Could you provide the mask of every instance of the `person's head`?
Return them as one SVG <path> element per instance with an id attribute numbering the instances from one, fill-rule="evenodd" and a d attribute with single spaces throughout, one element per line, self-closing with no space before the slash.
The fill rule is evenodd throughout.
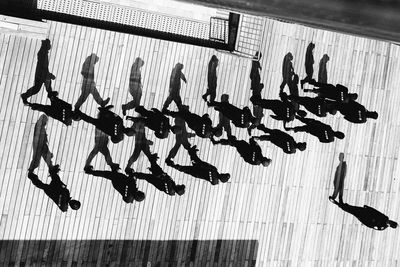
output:
<path id="1" fill-rule="evenodd" d="M 261 164 L 265 167 L 269 166 L 272 161 L 272 160 L 266 157 L 263 157 L 262 161 L 261 159 Z"/>
<path id="2" fill-rule="evenodd" d="M 395 222 L 391 220 L 387 220 L 387 225 L 391 227 L 392 228 L 397 228 L 398 225 L 397 222 Z"/>
<path id="3" fill-rule="evenodd" d="M 289 60 L 293 60 L 293 56 L 291 52 L 289 52 L 288 54 L 287 52 L 287 57 Z"/>
<path id="4" fill-rule="evenodd" d="M 367 111 L 366 114 L 367 118 L 377 119 L 378 117 L 378 113 L 374 111 L 373 112 L 369 111 Z"/>
<path id="5" fill-rule="evenodd" d="M 135 201 L 140 202 L 144 200 L 145 198 L 145 193 L 141 191 L 140 192 L 139 190 L 135 192 L 133 196 Z"/>
<path id="6" fill-rule="evenodd" d="M 345 136 L 345 134 L 343 132 L 339 131 L 335 131 L 334 134 L 335 137 L 339 139 L 343 139 Z"/>
<path id="7" fill-rule="evenodd" d="M 258 50 L 255 54 L 254 59 L 258 60 L 262 58 L 262 53 L 259 51 Z"/>
<path id="8" fill-rule="evenodd" d="M 339 155 L 339 160 L 342 161 L 344 160 L 344 154 L 342 151 Z"/>
<path id="9" fill-rule="evenodd" d="M 42 43 L 41 45 L 43 49 L 48 50 L 52 49 L 51 48 L 51 43 L 49 39 L 46 39 L 41 41 Z"/>
<path id="10" fill-rule="evenodd" d="M 221 102 L 229 102 L 229 95 L 227 94 L 222 94 L 221 97 Z"/>
<path id="11" fill-rule="evenodd" d="M 144 64 L 144 60 L 142 58 L 138 57 L 137 57 L 134 62 L 133 64 L 135 67 L 136 68 L 141 68 Z"/>
<path id="12" fill-rule="evenodd" d="M 187 105 L 182 105 L 181 108 L 183 110 L 189 110 L 189 106 Z"/>
<path id="13" fill-rule="evenodd" d="M 351 100 L 355 101 L 358 97 L 358 94 L 356 93 L 349 93 L 348 96 Z"/>
<path id="14" fill-rule="evenodd" d="M 297 143 L 297 147 L 300 151 L 304 151 L 306 148 L 306 143 L 304 142 L 299 142 Z"/>
<path id="15" fill-rule="evenodd" d="M 218 178 L 222 183 L 226 183 L 230 178 L 230 174 L 228 173 L 221 173 Z"/>
<path id="16" fill-rule="evenodd" d="M 310 42 L 308 46 L 309 49 L 312 50 L 315 48 L 315 44 L 311 42 Z"/>
<path id="17" fill-rule="evenodd" d="M 77 210 L 81 207 L 81 203 L 77 200 L 71 199 L 69 202 L 69 206 L 72 208 L 70 209 Z"/>
<path id="18" fill-rule="evenodd" d="M 171 127 L 171 132 L 175 134 L 179 134 L 182 133 L 182 128 L 176 125 L 175 125 Z"/>
<path id="19" fill-rule="evenodd" d="M 322 58 L 324 62 L 328 62 L 330 58 L 329 57 L 327 54 L 324 54 Z"/>
<path id="20" fill-rule="evenodd" d="M 337 108 L 335 107 L 333 107 L 328 110 L 328 111 L 331 115 L 335 115 L 337 112 Z"/>
<path id="21" fill-rule="evenodd" d="M 185 66 L 181 63 L 177 63 L 175 67 L 176 67 L 177 70 L 182 70 L 184 67 Z"/>
<path id="22" fill-rule="evenodd" d="M 222 134 L 223 132 L 221 127 L 215 127 L 213 131 L 213 135 L 216 137 L 218 137 L 222 136 Z"/>
<path id="23" fill-rule="evenodd" d="M 94 65 L 95 64 L 99 61 L 99 57 L 94 53 L 90 54 L 85 60 L 85 63 L 84 64 Z"/>
<path id="24" fill-rule="evenodd" d="M 177 194 L 181 196 L 182 195 L 185 193 L 185 185 L 175 185 L 174 190 Z"/>
<path id="25" fill-rule="evenodd" d="M 48 121 L 48 116 L 44 114 L 43 114 L 39 117 L 38 121 L 39 119 L 41 121 L 42 125 L 47 125 Z"/>
<path id="26" fill-rule="evenodd" d="M 216 55 L 213 55 L 210 60 L 210 63 L 216 63 L 218 65 L 219 60 L 218 59 Z"/>

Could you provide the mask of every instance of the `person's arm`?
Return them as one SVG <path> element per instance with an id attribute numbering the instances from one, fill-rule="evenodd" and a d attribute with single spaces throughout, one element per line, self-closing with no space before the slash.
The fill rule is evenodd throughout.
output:
<path id="1" fill-rule="evenodd" d="M 276 120 L 285 120 L 280 117 L 281 116 L 274 115 L 270 115 L 270 117 Z"/>
<path id="2" fill-rule="evenodd" d="M 187 82 L 187 81 L 185 76 L 181 71 L 181 78 L 186 84 Z"/>

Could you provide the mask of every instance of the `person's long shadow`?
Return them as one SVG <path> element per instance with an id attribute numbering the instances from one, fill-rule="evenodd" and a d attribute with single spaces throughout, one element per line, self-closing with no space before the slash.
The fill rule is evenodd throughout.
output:
<path id="1" fill-rule="evenodd" d="M 104 178 L 111 181 L 114 188 L 117 191 L 121 194 L 123 200 L 127 203 L 133 203 L 134 200 L 141 203 L 145 198 L 145 193 L 137 189 L 136 179 L 132 173 L 129 176 L 122 173 L 110 171 L 91 170 L 86 173 L 96 176 Z"/>
<path id="2" fill-rule="evenodd" d="M 46 105 L 35 103 L 28 103 L 28 106 L 33 110 L 41 111 L 50 117 L 59 121 L 68 126 L 70 126 L 71 125 L 73 120 L 78 120 L 78 118 L 77 118 L 72 110 L 72 105 L 57 97 L 58 93 L 54 93 L 53 96 L 50 97 L 51 105 Z"/>
<path id="3" fill-rule="evenodd" d="M 98 118 L 93 118 L 77 109 L 75 112 L 76 119 L 81 119 L 84 121 L 93 125 L 100 130 L 111 137 L 111 141 L 114 143 L 118 143 L 124 139 L 124 135 L 131 136 L 135 134 L 134 128 L 125 127 L 123 123 L 123 119 L 118 115 L 110 110 L 114 106 L 110 105 L 105 107 L 99 107 Z"/>
<path id="4" fill-rule="evenodd" d="M 335 204 L 339 206 L 343 210 L 351 214 L 356 217 L 359 221 L 368 227 L 377 230 L 384 230 L 388 227 L 397 228 L 397 223 L 389 219 L 389 217 L 375 209 L 366 205 L 362 206 L 353 206 L 346 203 L 340 203 L 334 200 L 330 200 Z"/>

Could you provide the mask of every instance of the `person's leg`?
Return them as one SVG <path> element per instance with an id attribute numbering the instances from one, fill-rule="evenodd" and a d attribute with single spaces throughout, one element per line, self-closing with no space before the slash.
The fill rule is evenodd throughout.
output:
<path id="1" fill-rule="evenodd" d="M 96 155 L 97 155 L 100 150 L 99 146 L 96 142 L 95 145 L 91 152 L 89 154 L 87 159 L 85 163 L 85 167 L 90 166 L 92 161 Z"/>
<path id="2" fill-rule="evenodd" d="M 122 106 L 123 111 L 124 111 L 136 108 L 137 107 L 140 105 L 140 101 L 142 96 L 142 86 L 140 83 L 134 82 L 129 84 L 129 92 L 133 98 L 133 100 Z"/>
<path id="3" fill-rule="evenodd" d="M 178 93 L 174 98 L 174 102 L 175 102 L 178 108 L 178 110 L 181 110 L 182 108 L 182 102 L 181 97 Z"/>
<path id="4" fill-rule="evenodd" d="M 26 92 L 22 94 L 23 98 L 27 99 L 28 98 L 38 93 L 40 90 L 44 82 L 45 81 L 39 81 L 35 80 L 34 86 L 33 86 L 26 91 Z"/>
<path id="5" fill-rule="evenodd" d="M 255 141 L 257 139 L 261 141 L 269 141 L 271 140 L 271 136 L 269 135 L 260 135 L 262 136 L 254 137 Z"/>
<path id="6" fill-rule="evenodd" d="M 104 145 L 100 148 L 100 152 L 104 155 L 106 163 L 110 166 L 110 167 L 114 165 L 110 152 L 107 146 L 108 145 Z"/>
<path id="7" fill-rule="evenodd" d="M 257 126 L 257 130 L 258 129 L 266 133 L 271 133 L 272 131 L 272 130 L 268 128 L 263 124 L 261 124 Z"/>
<path id="8" fill-rule="evenodd" d="M 47 165 L 50 171 L 54 166 L 52 162 L 52 160 L 53 154 L 50 152 L 47 144 L 44 144 L 42 148 L 42 152 L 41 154 Z"/>
<path id="9" fill-rule="evenodd" d="M 93 81 L 90 85 L 90 92 L 93 96 L 94 100 L 100 105 L 102 106 L 106 105 L 109 101 L 109 98 L 108 98 L 105 100 L 103 100 L 103 99 L 100 95 L 97 88 L 96 89 L 96 85 Z"/>
<path id="10" fill-rule="evenodd" d="M 210 100 L 211 104 L 213 102 L 215 102 L 216 94 L 216 89 L 214 86 L 211 90 L 210 88 Z"/>
<path id="11" fill-rule="evenodd" d="M 162 111 L 163 109 L 163 111 L 167 110 L 167 109 L 171 103 L 173 99 L 174 98 L 170 95 L 172 94 L 170 94 L 165 101 L 163 105 Z"/>
<path id="12" fill-rule="evenodd" d="M 89 82 L 85 81 L 85 79 L 84 79 L 81 90 L 81 94 L 78 99 L 76 103 L 75 104 L 75 110 L 79 110 L 82 105 L 86 100 L 88 97 L 90 93 L 90 86 Z"/>
<path id="13" fill-rule="evenodd" d="M 228 122 L 224 124 L 223 127 L 227 134 L 227 136 L 228 138 L 232 136 L 231 126 L 229 122 Z"/>
<path id="14" fill-rule="evenodd" d="M 210 90 L 211 89 L 207 88 L 206 93 L 202 95 L 203 100 L 207 102 L 207 98 L 209 94 L 210 96 Z"/>
<path id="15" fill-rule="evenodd" d="M 138 142 L 135 142 L 135 148 L 131 156 L 128 161 L 126 168 L 130 168 L 132 165 L 138 158 L 142 149 L 142 145 Z"/>
<path id="16" fill-rule="evenodd" d="M 30 173 L 33 173 L 35 169 L 39 167 L 41 156 L 41 149 L 38 147 L 39 146 L 34 144 L 33 147 L 33 149 L 32 160 L 28 169 L 29 174 Z"/>
<path id="17" fill-rule="evenodd" d="M 166 159 L 166 160 L 169 159 L 169 160 L 173 159 L 176 155 L 182 143 L 181 141 L 176 140 L 176 144 L 173 146 L 168 155 Z"/>

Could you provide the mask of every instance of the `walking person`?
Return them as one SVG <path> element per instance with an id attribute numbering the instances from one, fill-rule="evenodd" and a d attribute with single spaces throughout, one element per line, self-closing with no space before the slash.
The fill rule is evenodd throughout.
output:
<path id="1" fill-rule="evenodd" d="M 99 61 L 99 57 L 93 53 L 87 57 L 83 63 L 81 73 L 83 77 L 81 90 L 81 94 L 75 104 L 75 111 L 79 110 L 82 105 L 86 100 L 91 93 L 96 102 L 101 106 L 106 106 L 110 100 L 110 98 L 103 100 L 99 93 L 94 80 L 94 68 L 95 64 Z"/>
<path id="2" fill-rule="evenodd" d="M 318 80 L 319 83 L 327 83 L 327 68 L 326 66 L 330 58 L 329 57 L 327 54 L 324 54 L 320 61 L 319 65 Z"/>
<path id="3" fill-rule="evenodd" d="M 34 85 L 21 95 L 22 100 L 25 105 L 29 104 L 28 103 L 27 99 L 32 96 L 39 92 L 43 84 L 44 84 L 49 97 L 53 94 L 51 87 L 51 80 L 55 80 L 55 76 L 48 70 L 49 64 L 49 60 L 48 55 L 51 48 L 51 43 L 49 39 L 41 40 L 41 46 L 37 54 L 37 63 L 35 72 Z"/>
<path id="4" fill-rule="evenodd" d="M 306 52 L 305 61 L 306 77 L 300 82 L 301 84 L 301 88 L 303 88 L 304 84 L 307 83 L 312 80 L 314 70 L 313 67 L 314 62 L 313 51 L 315 47 L 315 44 L 311 42 L 310 42 L 307 48 Z"/>
<path id="5" fill-rule="evenodd" d="M 90 152 L 85 164 L 84 170 L 87 174 L 88 173 L 94 168 L 91 164 L 91 163 L 94 158 L 99 152 L 103 154 L 105 158 L 106 162 L 110 167 L 113 172 L 117 172 L 120 168 L 119 164 L 115 163 L 113 163 L 110 152 L 108 148 L 109 140 L 109 136 L 97 128 L 95 128 L 95 143 L 94 147 L 91 152 Z"/>
<path id="6" fill-rule="evenodd" d="M 128 110 L 133 109 L 139 106 L 142 95 L 142 90 L 143 86 L 142 83 L 141 70 L 144 64 L 144 60 L 139 57 L 137 57 L 132 65 L 131 70 L 129 81 L 129 92 L 133 98 L 134 99 L 127 103 L 122 105 L 123 116 L 124 115 L 125 117 L 127 109 Z"/>
<path id="7" fill-rule="evenodd" d="M 207 97 L 210 96 L 210 103 L 214 102 L 216 97 L 217 77 L 216 68 L 218 67 L 219 63 L 219 62 L 218 58 L 214 55 L 213 55 L 210 60 L 208 64 L 208 73 L 207 77 L 208 83 L 208 87 L 206 92 L 202 97 L 207 103 Z"/>
<path id="8" fill-rule="evenodd" d="M 282 72 L 283 80 L 280 86 L 280 93 L 282 93 L 285 86 L 286 85 L 290 82 L 292 75 L 294 75 L 294 70 L 292 62 L 293 58 L 292 52 L 291 54 L 290 52 L 285 55 L 282 66 Z"/>
<path id="9" fill-rule="evenodd" d="M 329 196 L 329 200 L 333 202 L 335 201 L 338 195 L 339 195 L 339 203 L 343 205 L 343 195 L 344 181 L 346 176 L 347 170 L 347 164 L 345 160 L 344 162 L 344 153 L 340 153 L 339 156 L 339 163 L 337 167 L 336 168 L 333 185 L 334 183 L 334 191 L 332 195 L 333 196 Z"/>
<path id="10" fill-rule="evenodd" d="M 181 80 L 183 80 L 186 84 L 187 82 L 185 75 L 181 72 L 184 66 L 182 63 L 177 63 L 171 73 L 170 80 L 169 91 L 169 95 L 164 103 L 162 110 L 162 112 L 165 112 L 173 100 L 176 104 L 179 111 L 182 107 L 182 102 L 180 94 L 181 84 Z"/>

